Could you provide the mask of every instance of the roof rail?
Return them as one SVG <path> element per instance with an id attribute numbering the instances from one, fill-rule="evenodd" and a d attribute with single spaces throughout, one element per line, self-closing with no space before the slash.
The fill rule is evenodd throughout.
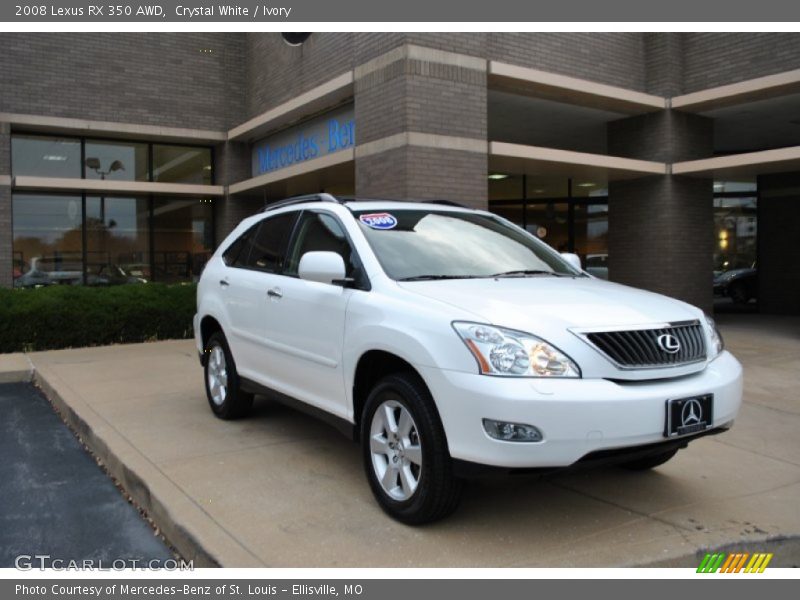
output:
<path id="1" fill-rule="evenodd" d="M 261 212 L 298 204 L 312 202 L 330 202 L 339 204 L 343 203 L 339 199 L 332 195 L 327 193 L 317 193 L 315 194 L 310 194 L 294 196 L 286 199 L 266 204 L 263 208 Z"/>
<path id="2" fill-rule="evenodd" d="M 430 204 L 435 204 L 449 206 L 471 209 L 472 208 L 464 204 L 449 200 L 443 199 L 435 199 L 431 200 L 426 200 L 422 202 Z"/>

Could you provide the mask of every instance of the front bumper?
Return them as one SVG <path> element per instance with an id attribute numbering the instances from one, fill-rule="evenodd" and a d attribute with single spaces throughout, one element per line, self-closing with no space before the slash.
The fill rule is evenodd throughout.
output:
<path id="1" fill-rule="evenodd" d="M 702 371 L 692 375 L 671 379 L 619 383 L 603 379 L 560 379 L 502 378 L 418 366 L 436 402 L 447 438 L 451 456 L 461 461 L 506 468 L 566 467 L 591 453 L 604 450 L 636 447 L 665 441 L 664 432 L 667 400 L 711 393 L 714 397 L 713 412 L 713 428 L 729 427 L 737 415 L 742 400 L 742 368 L 729 352 L 724 352 Z M 507 442 L 492 439 L 483 431 L 483 418 L 534 425 L 543 432 L 544 441 L 533 443 Z M 692 439 L 693 435 L 686 435 L 683 440 Z"/>

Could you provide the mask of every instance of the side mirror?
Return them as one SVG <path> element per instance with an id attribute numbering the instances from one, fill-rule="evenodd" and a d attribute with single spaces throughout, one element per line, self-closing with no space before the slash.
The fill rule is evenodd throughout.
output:
<path id="1" fill-rule="evenodd" d="M 577 254 L 571 253 L 561 253 L 561 257 L 572 266 L 578 270 L 582 270 L 581 262 L 580 258 Z"/>
<path id="2" fill-rule="evenodd" d="M 314 281 L 322 283 L 331 284 L 342 282 L 345 278 L 345 266 L 343 258 L 338 253 L 327 251 L 312 251 L 304 254 L 301 258 L 298 268 L 298 274 L 301 279 L 310 281 Z"/>

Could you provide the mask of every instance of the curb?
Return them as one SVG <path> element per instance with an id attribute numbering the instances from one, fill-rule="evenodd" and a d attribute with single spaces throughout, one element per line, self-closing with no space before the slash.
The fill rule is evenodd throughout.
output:
<path id="1" fill-rule="evenodd" d="M 41 389 L 65 422 L 81 440 L 113 478 L 117 480 L 123 489 L 157 526 L 167 542 L 187 561 L 192 561 L 194 568 L 229 566 L 244 567 L 265 567 L 185 494 L 153 464 L 145 458 L 121 435 L 98 415 L 65 385 L 60 393 L 51 382 L 51 378 L 34 367 L 30 381 Z M 213 546 L 219 549 L 224 558 L 207 549 L 211 544 L 205 543 L 209 538 L 214 542 Z M 52 379 L 58 379 L 58 375 L 52 374 Z M 64 394 L 70 396 L 68 401 L 64 398 Z"/>

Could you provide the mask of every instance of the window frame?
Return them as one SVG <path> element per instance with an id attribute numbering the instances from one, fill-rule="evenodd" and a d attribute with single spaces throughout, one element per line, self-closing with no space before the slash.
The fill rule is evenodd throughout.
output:
<path id="1" fill-rule="evenodd" d="M 14 136 L 23 136 L 47 138 L 56 137 L 66 139 L 78 140 L 80 144 L 81 158 L 81 173 L 79 179 L 86 180 L 86 168 L 85 164 L 86 154 L 85 148 L 87 140 L 100 142 L 121 143 L 143 143 L 147 145 L 147 182 L 154 182 L 153 174 L 154 158 L 153 145 L 199 148 L 210 151 L 211 168 L 210 177 L 210 185 L 216 185 L 216 148 L 212 145 L 163 141 L 156 141 L 145 139 L 131 138 L 127 139 L 110 136 L 85 136 L 73 134 L 64 134 L 31 130 L 25 128 L 11 131 L 11 136 L 12 145 Z M 13 161 L 11 167 L 12 177 L 14 173 Z"/>
<path id="2" fill-rule="evenodd" d="M 371 283 L 364 269 L 363 263 L 349 231 L 340 217 L 332 211 L 322 208 L 308 208 L 300 210 L 292 230 L 291 236 L 287 245 L 287 261 L 291 249 L 293 250 L 298 241 L 299 229 L 302 218 L 307 213 L 320 214 L 324 214 L 334 219 L 343 231 L 345 238 L 351 249 L 351 261 L 353 264 L 352 275 L 353 281 L 350 287 L 364 291 L 371 291 Z M 282 272 L 281 275 L 299 280 L 299 274 L 293 274 Z"/>

